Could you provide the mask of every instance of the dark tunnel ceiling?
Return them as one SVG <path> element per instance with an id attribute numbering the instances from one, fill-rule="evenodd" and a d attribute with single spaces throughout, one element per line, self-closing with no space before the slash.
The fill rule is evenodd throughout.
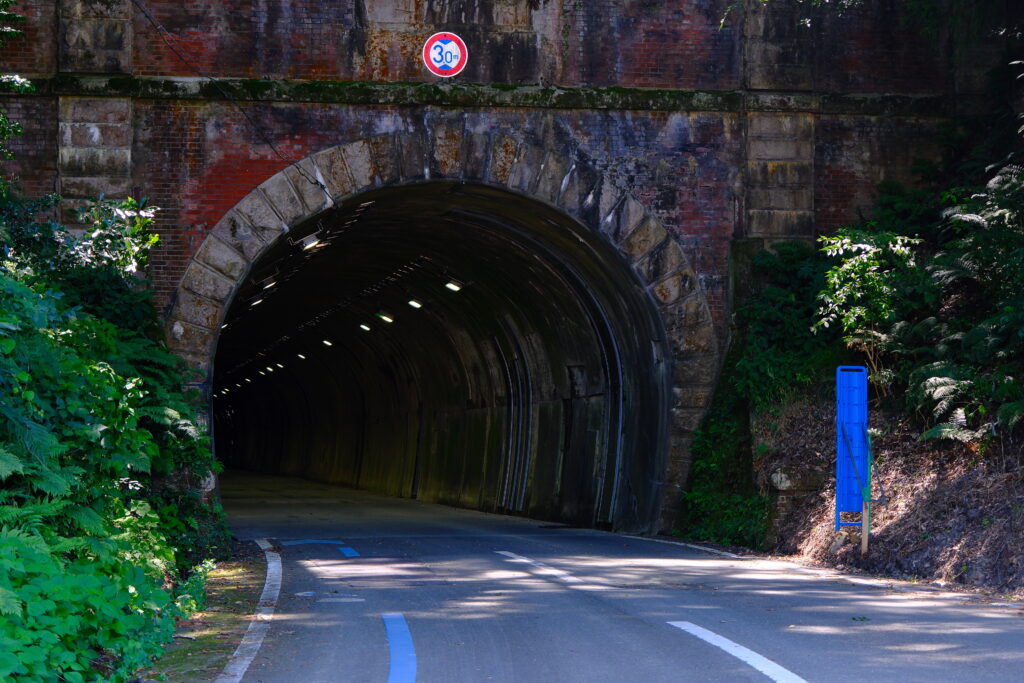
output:
<path id="1" fill-rule="evenodd" d="M 316 478 L 399 495 L 411 495 L 454 504 L 576 522 L 638 528 L 651 525 L 664 447 L 665 378 L 660 361 L 661 326 L 648 299 L 617 251 L 570 218 L 535 201 L 490 188 L 452 183 L 426 183 L 365 193 L 297 227 L 266 250 L 236 294 L 218 343 L 214 388 L 218 454 L 230 465 Z M 342 455 L 338 440 L 360 444 Z M 451 453 L 462 448 L 481 455 L 475 457 Z M 394 442 L 394 433 L 416 434 Z"/>

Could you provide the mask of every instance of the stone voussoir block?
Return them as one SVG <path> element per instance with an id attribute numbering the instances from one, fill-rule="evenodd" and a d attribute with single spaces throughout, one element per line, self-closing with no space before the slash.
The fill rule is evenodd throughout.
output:
<path id="1" fill-rule="evenodd" d="M 638 227 L 645 216 L 645 209 L 642 204 L 630 195 L 626 195 L 601 221 L 601 231 L 609 237 L 613 243 L 620 244 Z"/>
<path id="2" fill-rule="evenodd" d="M 223 307 L 219 302 L 208 299 L 188 291 L 179 291 L 172 317 L 178 320 L 209 330 L 213 330 L 218 328 L 223 315 Z"/>
<path id="3" fill-rule="evenodd" d="M 648 216 L 639 226 L 628 234 L 621 244 L 622 251 L 628 256 L 631 262 L 637 261 L 651 253 L 654 249 L 658 247 L 668 238 L 668 234 L 661 221 Z"/>
<path id="4" fill-rule="evenodd" d="M 697 290 L 697 278 L 695 272 L 688 267 L 683 266 L 670 275 L 654 283 L 650 287 L 652 293 L 661 304 L 666 305 L 672 304 L 681 299 L 688 297 Z"/>
<path id="5" fill-rule="evenodd" d="M 490 182 L 495 184 L 509 186 L 509 182 L 518 152 L 519 143 L 513 139 L 504 135 L 496 137 L 490 151 L 489 167 L 486 179 Z"/>
<path id="6" fill-rule="evenodd" d="M 311 159 L 307 158 L 288 167 L 283 171 L 305 208 L 305 215 L 318 212 L 328 207 L 332 202 L 332 198 L 319 170 Z"/>
<path id="7" fill-rule="evenodd" d="M 545 157 L 532 196 L 554 204 L 561 192 L 562 184 L 571 166 L 571 161 L 565 156 L 549 152 Z"/>
<path id="8" fill-rule="evenodd" d="M 192 261 L 187 268 L 181 283 L 183 289 L 210 300 L 219 302 L 223 304 L 229 300 L 236 283 L 208 266 L 196 261 Z"/>
<path id="9" fill-rule="evenodd" d="M 593 207 L 594 201 L 588 202 L 598 185 L 601 176 L 595 170 L 586 163 L 576 160 L 571 166 L 561 184 L 561 189 L 556 201 L 557 205 L 572 216 L 583 217 L 587 209 Z"/>
<path id="10" fill-rule="evenodd" d="M 255 226 L 239 211 L 237 204 L 235 208 L 228 212 L 214 227 L 211 232 L 250 261 L 255 261 L 267 246 L 283 233 L 283 229 L 279 220 L 269 227 Z M 263 198 L 257 193 L 261 202 Z"/>
<path id="11" fill-rule="evenodd" d="M 216 236 L 211 234 L 203 242 L 194 258 L 198 261 L 211 267 L 233 281 L 238 281 L 243 277 L 251 263 L 241 254 Z"/>
<path id="12" fill-rule="evenodd" d="M 366 139 L 360 139 L 342 146 L 342 153 L 353 184 L 353 191 L 360 190 L 373 184 L 374 177 L 373 169 L 374 167 L 372 150 Z"/>
<path id="13" fill-rule="evenodd" d="M 530 144 L 523 144 L 518 149 L 516 158 L 508 178 L 508 187 L 522 192 L 529 195 L 534 194 L 534 190 L 539 180 L 540 175 L 547 153 L 543 148 Z"/>
<path id="14" fill-rule="evenodd" d="M 401 177 L 406 180 L 430 179 L 433 162 L 430 156 L 429 145 L 422 130 L 406 131 L 400 135 L 401 161 Z"/>
<path id="15" fill-rule="evenodd" d="M 324 182 L 334 201 L 337 202 L 354 191 L 354 183 L 345 161 L 344 146 L 336 146 L 321 151 L 313 155 L 313 160 L 320 172 Z"/>
<path id="16" fill-rule="evenodd" d="M 216 333 L 212 330 L 200 327 L 185 321 L 172 318 L 166 326 L 166 340 L 168 348 L 176 352 L 180 351 L 192 354 L 208 356 L 213 350 Z"/>
<path id="17" fill-rule="evenodd" d="M 388 185 L 398 182 L 401 178 L 401 160 L 402 156 L 398 133 L 386 133 L 366 139 L 371 151 L 373 162 L 373 172 L 375 184 Z"/>
<path id="18" fill-rule="evenodd" d="M 297 191 L 289 180 L 286 171 L 281 171 L 262 183 L 258 188 L 264 195 L 267 202 L 271 204 L 280 218 L 285 228 L 289 228 L 308 216 L 309 212 L 300 199 Z"/>
<path id="19" fill-rule="evenodd" d="M 661 281 L 678 272 L 689 268 L 687 258 L 677 243 L 671 239 L 667 239 L 634 264 L 634 268 L 643 282 L 652 285 Z"/>

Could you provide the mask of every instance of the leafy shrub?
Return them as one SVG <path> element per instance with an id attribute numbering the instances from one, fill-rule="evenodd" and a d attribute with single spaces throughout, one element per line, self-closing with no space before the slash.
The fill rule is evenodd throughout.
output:
<path id="1" fill-rule="evenodd" d="M 8 196 L 2 207 L 6 226 L 5 256 L 0 277 L 0 509 L 0 653 L 0 679 L 35 680 L 123 680 L 154 657 L 173 630 L 174 619 L 202 602 L 202 572 L 186 579 L 189 570 L 227 545 L 222 515 L 199 499 L 198 484 L 216 468 L 205 437 L 195 425 L 193 404 L 181 390 L 184 380 L 181 365 L 159 342 L 155 313 L 131 269 L 144 266 L 146 251 L 154 242 L 146 231 L 151 214 L 133 202 L 97 204 L 91 231 L 78 238 L 56 224 L 32 222 L 32 209 Z M 92 271 L 109 290 L 78 287 Z"/>

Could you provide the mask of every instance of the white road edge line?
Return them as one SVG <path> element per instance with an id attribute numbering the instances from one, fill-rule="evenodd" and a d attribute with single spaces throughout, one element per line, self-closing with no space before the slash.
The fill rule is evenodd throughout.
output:
<path id="1" fill-rule="evenodd" d="M 681 546 L 717 555 L 739 560 L 752 559 L 735 554 L 699 545 L 679 541 L 675 541 L 625 534 L 622 535 L 632 539 L 677 546 Z"/>
<path id="2" fill-rule="evenodd" d="M 507 557 L 517 562 L 528 564 L 537 568 L 542 572 L 550 575 L 566 583 L 574 584 L 584 582 L 579 578 L 574 576 L 566 572 L 529 558 L 507 551 L 495 551 L 496 553 Z"/>
<path id="3" fill-rule="evenodd" d="M 671 621 L 667 624 L 687 632 L 722 650 L 747 664 L 778 683 L 807 683 L 807 681 L 763 656 L 722 636 L 687 621 Z"/>
<path id="4" fill-rule="evenodd" d="M 241 680 L 260 648 L 274 613 L 281 589 L 282 570 L 280 554 L 271 550 L 272 546 L 267 539 L 257 539 L 256 542 L 265 554 L 267 565 L 265 585 L 253 618 L 243 638 L 220 675 L 215 679 L 215 683 L 237 683 Z"/>

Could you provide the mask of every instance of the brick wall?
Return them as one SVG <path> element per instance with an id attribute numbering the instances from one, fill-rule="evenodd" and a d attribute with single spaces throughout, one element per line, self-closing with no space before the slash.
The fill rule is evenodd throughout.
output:
<path id="1" fill-rule="evenodd" d="M 810 27 L 798 23 L 794 2 L 776 0 L 766 6 L 754 0 L 719 27 L 730 0 L 689 0 L 673 3 L 627 0 L 273 0 L 261 1 L 144 0 L 145 11 L 126 0 L 24 0 L 25 33 L 2 52 L 4 70 L 34 73 L 130 73 L 138 89 L 150 79 L 197 76 L 253 78 L 267 84 L 295 79 L 327 81 L 436 82 L 419 63 L 423 38 L 441 27 L 461 33 L 470 47 L 470 63 L 455 88 L 477 83 L 607 87 L 600 108 L 484 106 L 467 102 L 439 110 L 393 99 L 364 105 L 330 102 L 248 102 L 250 91 L 235 92 L 236 104 L 210 86 L 205 95 L 185 99 L 118 93 L 130 117 L 124 125 L 74 119 L 52 95 L 0 101 L 27 131 L 14 145 L 20 156 L 7 170 L 19 173 L 30 193 L 61 189 L 72 198 L 137 189 L 163 209 L 158 220 L 164 241 L 153 257 L 154 278 L 165 301 L 207 229 L 253 187 L 294 160 L 357 137 L 417 126 L 423 117 L 453 115 L 466 130 L 533 136 L 553 149 L 584 156 L 635 193 L 647 209 L 658 216 L 692 262 L 720 330 L 725 330 L 728 312 L 728 258 L 734 237 L 807 237 L 853 219 L 870 204 L 875 183 L 886 177 L 912 181 L 912 160 L 936 154 L 932 138 L 946 110 L 926 104 L 911 115 L 871 97 L 896 93 L 905 100 L 952 93 L 969 80 L 945 41 L 925 38 L 903 27 L 899 3 L 883 2 L 841 18 L 818 14 Z M 717 110 L 656 105 L 641 110 L 615 104 L 615 92 L 645 93 L 649 88 L 732 91 L 738 104 Z M 82 158 L 127 157 L 128 167 L 85 169 Z M 100 86 L 88 93 L 60 92 L 62 99 L 109 94 Z"/>

